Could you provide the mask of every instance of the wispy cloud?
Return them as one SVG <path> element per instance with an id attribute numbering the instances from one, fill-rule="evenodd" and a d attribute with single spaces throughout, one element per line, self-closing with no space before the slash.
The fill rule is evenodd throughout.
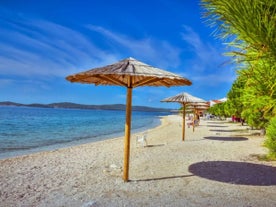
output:
<path id="1" fill-rule="evenodd" d="M 198 81 L 204 81 L 202 82 L 209 81 L 205 83 L 211 84 L 210 83 L 211 80 L 213 84 L 220 84 L 224 82 L 227 83 L 232 82 L 235 78 L 235 73 L 230 67 L 226 65 L 227 59 L 223 54 L 223 49 L 217 46 L 213 46 L 210 42 L 203 41 L 203 38 L 190 27 L 183 24 L 183 30 L 185 30 L 181 34 L 182 38 L 188 46 L 189 52 L 193 53 L 194 57 L 190 61 L 191 68 L 188 75 L 192 77 L 193 80 Z"/>
<path id="2" fill-rule="evenodd" d="M 221 66 L 225 60 L 225 58 L 222 53 L 222 50 L 218 48 L 213 46 L 210 42 L 204 42 L 198 33 L 195 32 L 191 27 L 184 25 L 183 26 L 184 31 L 181 34 L 182 38 L 188 45 L 189 52 L 193 53 L 196 57 L 194 60 L 195 63 L 194 68 L 195 70 L 200 71 L 208 70 L 209 67 L 212 66 L 212 68 Z"/>
<path id="3" fill-rule="evenodd" d="M 224 74 L 212 74 L 201 76 L 195 76 L 194 75 L 193 80 L 198 82 L 199 83 L 203 83 L 199 85 L 203 85 L 214 86 L 223 83 L 232 83 L 235 79 L 236 77 L 234 73 L 231 74 L 230 72 L 226 74 L 228 75 L 227 76 Z"/>
<path id="4" fill-rule="evenodd" d="M 4 88 L 8 87 L 12 85 L 14 81 L 11 79 L 4 78 L 0 78 L 0 88 Z"/>
<path id="5" fill-rule="evenodd" d="M 101 63 L 110 62 L 117 59 L 114 55 L 96 47 L 86 36 L 72 29 L 44 20 L 32 20 L 25 18 L 18 17 L 16 20 L 7 18 L 0 18 L 0 45 L 0 73 L 3 75 L 13 75 L 30 76 L 34 75 L 51 76 L 64 76 L 70 73 L 75 72 L 78 68 L 83 69 L 95 66 Z"/>
<path id="6" fill-rule="evenodd" d="M 164 40 L 158 40 L 151 37 L 145 37 L 140 39 L 136 39 L 127 35 L 114 32 L 99 26 L 91 25 L 87 25 L 87 28 L 102 35 L 115 44 L 121 49 L 122 48 L 128 51 L 128 53 L 136 57 L 139 57 L 146 61 L 154 62 L 156 66 L 165 68 L 170 67 L 175 67 L 179 66 L 180 62 L 180 54 L 181 50 L 177 47 L 172 45 L 168 42 Z"/>

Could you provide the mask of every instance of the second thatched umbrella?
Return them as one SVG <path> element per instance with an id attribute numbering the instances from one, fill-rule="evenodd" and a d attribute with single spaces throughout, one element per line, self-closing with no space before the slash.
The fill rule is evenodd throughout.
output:
<path id="1" fill-rule="evenodd" d="M 177 102 L 181 104 L 182 104 L 183 108 L 183 117 L 182 134 L 182 141 L 186 140 L 185 139 L 185 122 L 186 110 L 186 106 L 187 104 L 196 103 L 202 103 L 206 102 L 206 101 L 202 99 L 191 95 L 185 92 L 171 97 L 169 97 L 161 101 L 162 102 Z"/>
<path id="2" fill-rule="evenodd" d="M 206 101 L 205 103 L 199 102 L 193 102 L 195 103 L 191 103 L 187 104 L 188 108 L 193 109 L 194 119 L 195 119 L 196 113 L 197 115 L 199 111 L 202 110 L 207 110 L 209 107 L 209 103 L 208 105 Z M 195 130 L 195 120 L 193 122 L 193 133 Z M 197 120 L 198 122 L 199 124 L 199 120 Z"/>
<path id="3" fill-rule="evenodd" d="M 143 86 L 167 86 L 165 87 L 175 86 L 192 85 L 191 81 L 187 79 L 172 73 L 156 68 L 141 62 L 132 58 L 128 58 L 113 64 L 102 67 L 96 68 L 83 72 L 65 77 L 71 82 L 76 82 L 92 84 L 99 85 L 115 85 L 122 86 L 127 88 L 126 114 L 125 131 L 125 138 L 124 145 L 125 143 L 124 156 L 123 180 L 128 182 L 129 172 L 129 164 L 130 144 L 131 122 L 132 89 L 136 87 Z"/>

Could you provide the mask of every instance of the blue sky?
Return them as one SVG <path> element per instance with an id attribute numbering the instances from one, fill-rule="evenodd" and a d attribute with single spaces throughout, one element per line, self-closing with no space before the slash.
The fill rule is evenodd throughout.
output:
<path id="1" fill-rule="evenodd" d="M 40 1 L 34 0 L 0 0 L 0 101 L 10 101 L 26 103 L 72 102 L 86 104 L 113 104 L 120 103 L 125 104 L 126 98 L 126 89 L 118 86 L 98 86 L 75 83 L 70 83 L 64 79 L 68 75 L 113 63 L 131 56 L 138 60 L 185 77 L 193 82 L 192 86 L 174 87 L 141 87 L 133 89 L 133 105 L 139 105 L 169 108 L 179 106 L 175 104 L 161 103 L 160 100 L 177 94 L 181 92 L 186 92 L 206 100 L 219 99 L 226 96 L 236 76 L 233 66 L 226 63 L 230 61 L 223 54 L 226 50 L 225 44 L 212 36 L 213 29 L 206 25 L 202 16 L 202 11 L 197 0 L 127 0 L 95 0 L 91 1 L 55 0 Z"/>

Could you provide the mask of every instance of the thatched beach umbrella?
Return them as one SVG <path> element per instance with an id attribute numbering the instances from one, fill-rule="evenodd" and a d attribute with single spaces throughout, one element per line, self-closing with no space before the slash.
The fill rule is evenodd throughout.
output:
<path id="1" fill-rule="evenodd" d="M 102 67 L 96 68 L 83 72 L 68 76 L 66 79 L 72 82 L 76 82 L 92 84 L 99 85 L 111 85 L 122 86 L 127 88 L 126 115 L 125 131 L 124 152 L 124 158 L 123 177 L 124 181 L 128 181 L 129 164 L 130 144 L 131 122 L 132 89 L 136 87 L 143 86 L 164 86 L 168 87 L 173 86 L 192 85 L 191 81 L 187 79 L 172 73 L 156 68 L 141 62 L 132 58 L 127 58 L 116 63 Z"/>
<path id="2" fill-rule="evenodd" d="M 201 102 L 200 103 L 198 102 L 193 102 L 195 103 L 191 103 L 187 104 L 187 107 L 193 110 L 194 118 L 196 114 L 197 113 L 201 110 L 206 110 L 210 107 L 208 103 L 206 101 L 205 103 Z M 193 133 L 195 129 L 195 125 L 193 121 Z"/>
<path id="3" fill-rule="evenodd" d="M 185 139 L 185 122 L 186 110 L 186 106 L 187 104 L 196 103 L 202 103 L 206 102 L 206 101 L 200 98 L 196 97 L 184 92 L 185 93 L 181 93 L 172 97 L 169 97 L 161 101 L 162 102 L 177 102 L 181 104 L 182 104 L 183 110 L 183 118 L 182 135 L 182 141 L 186 140 Z M 194 127 L 194 124 L 193 125 Z"/>
<path id="4" fill-rule="evenodd" d="M 208 103 L 190 103 L 186 105 L 189 106 L 187 107 L 197 110 L 206 110 L 211 107 L 209 105 Z"/>

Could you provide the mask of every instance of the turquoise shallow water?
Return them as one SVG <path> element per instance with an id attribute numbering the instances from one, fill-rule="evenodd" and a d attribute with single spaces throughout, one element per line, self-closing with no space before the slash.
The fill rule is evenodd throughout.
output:
<path id="1" fill-rule="evenodd" d="M 73 145 L 101 140 L 124 135 L 125 111 L 101 110 L 60 109 L 48 108 L 16 107 L 0 107 L 0 158 L 4 158 L 39 151 L 58 148 Z M 159 118 L 160 116 L 167 115 L 167 113 L 153 112 L 146 112 L 132 111 L 132 132 L 143 130 L 156 126 L 160 123 Z"/>

